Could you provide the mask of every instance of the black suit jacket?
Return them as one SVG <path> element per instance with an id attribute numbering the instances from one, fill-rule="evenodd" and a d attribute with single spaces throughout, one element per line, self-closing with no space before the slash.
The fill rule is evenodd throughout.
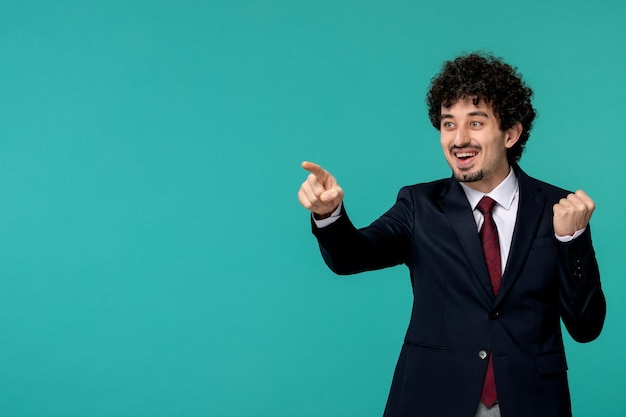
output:
<path id="1" fill-rule="evenodd" d="M 575 341 L 587 342 L 597 338 L 603 326 L 606 308 L 589 228 L 571 243 L 561 243 L 555 238 L 553 227 L 553 205 L 569 192 L 531 178 L 515 166 L 519 187 L 519 208 L 510 251 L 499 293 L 494 297 L 471 208 L 459 183 L 453 178 L 406 187 L 400 190 L 395 206 L 368 227 L 359 230 L 353 226 L 344 210 L 336 222 L 324 228 L 313 228 L 327 265 L 337 274 L 349 274 L 403 264 L 409 268 L 414 298 L 412 314 L 395 372 L 385 412 L 385 417 L 473 417 L 477 408 L 487 365 L 487 354 L 492 353 L 500 409 L 504 417 L 557 417 L 571 416 L 566 360 L 561 331 L 560 318 Z"/>

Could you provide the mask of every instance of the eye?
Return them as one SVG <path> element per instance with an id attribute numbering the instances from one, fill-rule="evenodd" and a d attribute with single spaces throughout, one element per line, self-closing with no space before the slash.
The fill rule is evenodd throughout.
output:
<path id="1" fill-rule="evenodd" d="M 442 128 L 448 129 L 452 129 L 454 127 L 454 123 L 450 121 L 443 121 L 441 125 L 442 125 Z"/>
<path id="2" fill-rule="evenodd" d="M 481 127 L 483 125 L 482 122 L 477 121 L 474 121 L 470 122 L 470 127 L 475 128 Z"/>

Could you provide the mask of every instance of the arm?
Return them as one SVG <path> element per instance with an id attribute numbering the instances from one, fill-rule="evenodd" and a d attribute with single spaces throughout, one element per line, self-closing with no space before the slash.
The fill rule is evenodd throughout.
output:
<path id="1" fill-rule="evenodd" d="M 357 229 L 350 221 L 342 204 L 343 191 L 333 176 L 318 165 L 310 162 L 303 162 L 302 167 L 311 173 L 300 188 L 298 195 L 301 205 L 312 211 L 314 220 L 327 219 L 335 210 L 340 209 L 339 216 L 334 216 L 333 221 L 323 227 L 317 227 L 316 222 L 312 220 L 313 232 L 318 240 L 323 257 L 328 266 L 337 274 L 349 274 L 396 265 L 405 261 L 408 250 L 408 224 L 412 218 L 408 204 L 409 192 L 402 192 L 393 208 L 367 228 Z"/>
<path id="2" fill-rule="evenodd" d="M 602 329 L 606 313 L 606 304 L 604 295 L 601 288 L 599 271 L 592 243 L 590 230 L 588 226 L 589 221 L 595 208 L 595 203 L 581 190 L 569 195 L 554 206 L 554 230 L 557 235 L 573 235 L 576 230 L 586 229 L 584 233 L 571 241 L 561 245 L 563 263 L 561 267 L 562 271 L 561 286 L 561 316 L 566 327 L 573 339 L 579 342 L 588 342 L 597 338 Z"/>
<path id="3" fill-rule="evenodd" d="M 589 342 L 598 337 L 603 327 L 606 311 L 606 304 L 604 295 L 601 287 L 599 271 L 591 239 L 589 226 L 584 234 L 571 242 L 563 245 L 562 249 L 565 254 L 563 259 L 560 290 L 561 306 L 561 316 L 566 327 L 573 339 L 579 342 Z"/>
<path id="4" fill-rule="evenodd" d="M 410 220 L 412 216 L 412 211 L 408 202 L 409 192 L 402 189 L 393 207 L 368 227 L 357 229 L 350 220 L 343 206 L 341 209 L 341 213 L 335 222 L 323 228 L 318 228 L 313 221 L 313 232 L 318 240 L 323 257 L 326 263 L 333 272 L 343 275 L 384 268 L 408 262 L 410 242 Z"/>

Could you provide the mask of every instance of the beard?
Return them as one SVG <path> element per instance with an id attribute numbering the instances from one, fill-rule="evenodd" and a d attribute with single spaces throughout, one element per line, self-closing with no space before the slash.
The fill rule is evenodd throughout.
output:
<path id="1" fill-rule="evenodd" d="M 480 171 L 472 172 L 458 172 L 458 173 L 453 171 L 454 177 L 460 182 L 475 182 L 480 181 L 484 178 L 484 174 L 482 170 L 478 170 Z"/>

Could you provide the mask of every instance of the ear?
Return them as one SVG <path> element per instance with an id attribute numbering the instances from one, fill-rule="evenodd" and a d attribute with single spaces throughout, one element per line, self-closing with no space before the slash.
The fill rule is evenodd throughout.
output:
<path id="1" fill-rule="evenodd" d="M 505 139 L 505 147 L 508 149 L 512 148 L 519 139 L 523 130 L 523 127 L 519 121 L 511 127 L 505 131 L 506 136 Z"/>

